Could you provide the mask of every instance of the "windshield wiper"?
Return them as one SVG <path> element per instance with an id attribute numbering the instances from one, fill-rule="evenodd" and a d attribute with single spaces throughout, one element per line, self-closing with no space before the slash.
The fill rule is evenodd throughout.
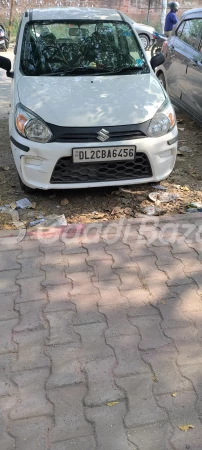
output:
<path id="1" fill-rule="evenodd" d="M 140 67 L 136 66 L 124 66 L 122 67 L 109 72 L 111 74 L 117 74 L 127 72 L 136 71 L 140 71 L 146 67 L 144 66 Z"/>
<path id="2" fill-rule="evenodd" d="M 42 73 L 41 76 L 51 76 L 68 75 L 66 76 L 73 74 L 97 74 L 97 75 L 105 73 L 110 73 L 111 71 L 111 70 L 103 68 L 91 67 L 74 67 L 73 69 L 69 70 L 64 69 L 64 70 L 56 72 Z"/>

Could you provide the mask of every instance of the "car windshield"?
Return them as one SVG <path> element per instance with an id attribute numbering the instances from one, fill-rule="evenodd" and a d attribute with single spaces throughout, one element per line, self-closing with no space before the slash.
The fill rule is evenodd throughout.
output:
<path id="1" fill-rule="evenodd" d="M 149 73 L 150 69 L 136 37 L 130 25 L 124 22 L 94 21 L 77 21 L 72 22 L 68 21 L 35 22 L 31 22 L 26 25 L 23 40 L 21 54 L 21 70 L 24 75 L 31 76 L 50 75 L 65 76 L 69 75 L 74 76 L 78 74 L 80 76 L 93 74 L 116 74 Z"/>

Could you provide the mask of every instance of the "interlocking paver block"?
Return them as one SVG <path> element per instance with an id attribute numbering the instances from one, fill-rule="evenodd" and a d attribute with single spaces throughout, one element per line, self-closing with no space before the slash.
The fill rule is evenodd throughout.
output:
<path id="1" fill-rule="evenodd" d="M 131 260 L 130 256 L 131 252 L 128 246 L 124 244 L 123 245 L 122 247 L 121 247 L 117 245 L 117 247 L 114 245 L 107 245 L 106 247 L 106 251 L 109 256 L 110 254 L 113 259 L 112 268 L 115 269 L 127 267 L 134 267 L 134 261 Z"/>
<path id="2" fill-rule="evenodd" d="M 0 355 L 3 354 L 11 352 L 17 352 L 17 346 L 15 342 L 13 341 L 12 336 L 12 331 L 15 326 L 18 322 L 18 319 L 2 321 L 0 321 Z"/>
<path id="3" fill-rule="evenodd" d="M 64 310 L 66 311 L 61 311 L 46 313 L 45 316 L 49 323 L 50 329 L 50 334 L 46 342 L 49 346 L 50 345 L 69 343 L 79 343 L 79 336 L 75 332 L 73 326 L 73 320 L 76 312 L 69 310 Z"/>
<path id="4" fill-rule="evenodd" d="M 128 304 L 128 300 L 124 297 L 124 293 L 119 290 L 118 288 L 120 284 L 120 281 L 112 280 L 109 285 L 108 284 L 103 282 L 95 283 L 94 284 L 98 289 L 99 294 L 100 292 L 100 299 L 98 300 L 98 304 L 99 306 L 123 304 L 124 302 Z M 115 281 L 116 285 L 113 284 Z"/>
<path id="5" fill-rule="evenodd" d="M 78 326 L 74 327 L 75 332 L 80 336 L 81 340 L 80 358 L 84 361 L 99 360 L 114 355 L 113 351 L 110 347 L 106 345 L 104 332 L 107 328 L 106 323 L 96 323 L 94 324 L 90 324 Z"/>
<path id="6" fill-rule="evenodd" d="M 186 253 L 181 254 L 177 254 L 176 257 L 177 258 L 180 260 L 184 267 L 183 269 L 186 274 L 187 272 L 188 276 L 193 276 L 191 274 L 193 272 L 201 272 L 202 270 L 202 264 L 199 260 L 197 256 L 197 253 L 193 251 L 193 255 L 192 253 L 184 254 Z M 189 274 L 190 273 L 190 275 Z"/>
<path id="7" fill-rule="evenodd" d="M 81 371 L 80 364 L 78 360 L 78 356 L 79 356 L 77 347 L 71 347 L 67 345 L 59 345 L 61 346 L 51 347 L 47 349 L 46 354 L 50 356 L 52 364 L 52 369 L 51 374 L 46 384 L 46 388 L 49 389 L 79 383 L 85 381 L 84 375 Z"/>
<path id="8" fill-rule="evenodd" d="M 172 341 L 166 337 L 165 336 L 160 326 L 161 318 L 158 316 L 141 316 L 134 318 L 130 318 L 131 323 L 138 328 L 141 337 L 141 341 L 139 345 L 140 350 L 145 350 L 155 348 L 157 348 L 170 344 Z"/>
<path id="9" fill-rule="evenodd" d="M 19 276 L 18 274 L 17 280 L 21 279 L 35 277 L 40 276 L 44 273 L 42 272 L 41 271 L 41 264 L 43 260 L 43 257 L 39 257 L 37 258 L 23 258 L 19 259 L 20 266 L 21 270 Z"/>
<path id="10" fill-rule="evenodd" d="M 160 247 L 151 246 L 149 247 L 155 255 L 157 259 L 156 260 L 156 265 L 159 267 L 163 267 L 166 265 L 172 264 L 175 261 L 174 256 L 171 251 L 171 248 L 166 246 L 163 249 Z"/>
<path id="11" fill-rule="evenodd" d="M 59 266 L 43 266 L 43 268 L 45 275 L 45 279 L 42 283 L 42 286 L 46 287 L 54 285 L 66 285 L 70 287 L 72 287 L 71 280 L 66 276 L 65 271 L 62 267 L 62 266 L 57 265 Z"/>
<path id="12" fill-rule="evenodd" d="M 42 262 L 42 266 L 43 270 L 51 271 L 52 269 L 54 272 L 54 268 L 58 266 L 59 266 L 59 269 L 62 268 L 68 267 L 68 261 L 67 256 L 62 254 L 61 251 L 55 251 L 55 249 L 50 247 L 51 248 L 43 248 L 43 252 L 44 257 Z"/>
<path id="13" fill-rule="evenodd" d="M 9 427 L 10 431 L 15 438 L 16 442 L 16 450 L 37 450 L 35 449 L 44 450 L 49 450 L 48 439 L 48 431 L 51 426 L 51 420 L 44 417 L 38 418 L 26 418 L 23 420 L 17 420 L 10 423 Z M 4 450 L 4 448 L 1 449 Z"/>
<path id="14" fill-rule="evenodd" d="M 74 325 L 81 325 L 94 323 L 105 322 L 106 320 L 105 316 L 98 311 L 98 307 L 97 305 L 100 298 L 100 296 L 98 295 L 92 295 L 84 296 L 80 295 L 75 297 L 71 297 L 71 302 L 75 305 L 77 312 L 73 320 Z"/>
<path id="15" fill-rule="evenodd" d="M 107 343 L 114 349 L 116 358 L 117 360 L 117 364 L 114 370 L 114 376 L 122 377 L 130 375 L 134 375 L 142 373 L 151 373 L 151 368 L 142 360 L 140 352 L 138 348 L 140 340 L 139 335 L 125 335 L 107 338 Z"/>
<path id="16" fill-rule="evenodd" d="M 20 271 L 21 270 L 10 270 L 6 271 L 0 272 L 0 295 L 5 293 L 12 292 L 17 292 L 19 291 L 19 287 L 16 283 L 16 277 L 19 275 Z"/>
<path id="17" fill-rule="evenodd" d="M 70 280 L 72 280 L 73 284 L 73 287 L 70 293 L 71 293 L 72 296 L 83 295 L 88 295 L 99 294 L 99 292 L 93 284 L 92 286 L 91 280 L 92 274 L 90 273 L 72 273 L 68 275 Z"/>
<path id="18" fill-rule="evenodd" d="M 72 284 L 70 283 L 67 285 L 58 285 L 48 286 L 46 289 L 47 295 L 49 302 L 43 312 L 61 311 L 66 309 L 69 310 L 75 310 L 75 306 L 74 305 L 69 299 L 69 294 L 72 288 Z"/>
<path id="19" fill-rule="evenodd" d="M 28 258 L 32 258 L 32 259 L 36 258 L 41 257 L 43 258 L 44 254 L 40 251 L 40 241 L 34 240 L 35 241 L 29 240 L 24 240 L 19 243 L 19 247 L 21 251 L 18 256 L 18 260 Z"/>
<path id="20" fill-rule="evenodd" d="M 12 354 L 9 354 L 5 355 L 1 355 L 0 358 L 0 397 L 3 396 L 15 395 L 17 390 L 16 386 L 14 384 L 11 380 L 12 376 L 11 369 L 12 371 L 12 366 L 15 361 L 16 357 L 16 355 Z"/>
<path id="21" fill-rule="evenodd" d="M 189 253 L 189 251 L 192 255 L 193 250 L 184 240 L 183 235 L 178 241 L 172 242 L 170 244 L 172 248 L 172 251 L 173 255 L 178 254 L 185 253 Z"/>
<path id="22" fill-rule="evenodd" d="M 167 345 L 167 346 L 145 352 L 142 355 L 144 361 L 149 363 L 157 380 L 153 386 L 153 393 L 155 394 L 170 393 L 182 390 L 189 389 L 193 389 L 190 381 L 183 377 L 180 371 L 176 362 L 178 354 L 176 349 L 174 345 Z"/>
<path id="23" fill-rule="evenodd" d="M 21 293 L 18 297 L 16 301 L 16 303 L 39 300 L 46 300 L 46 295 L 45 291 L 41 285 L 45 278 L 45 276 L 43 275 L 39 277 L 27 278 L 18 280 L 18 284 L 21 288 Z"/>
<path id="24" fill-rule="evenodd" d="M 151 256 L 147 256 L 149 257 L 137 258 L 137 262 L 139 270 L 139 275 L 141 278 L 145 278 L 153 276 L 155 277 L 156 271 L 158 274 L 159 270 L 156 265 L 156 257 Z"/>
<path id="25" fill-rule="evenodd" d="M 151 296 L 148 290 L 147 290 L 143 288 L 141 289 L 124 290 L 123 294 L 126 299 L 127 297 L 130 307 L 134 307 L 135 310 L 136 308 L 137 314 L 135 315 L 147 315 L 145 312 L 147 311 L 143 308 L 148 307 L 152 297 Z M 150 307 L 150 312 L 155 309 Z"/>
<path id="26" fill-rule="evenodd" d="M 107 319 L 108 329 L 106 329 L 105 333 L 105 337 L 111 337 L 115 336 L 137 334 L 139 335 L 137 328 L 132 325 L 131 324 L 128 319 L 127 314 L 127 308 L 125 304 L 121 305 L 122 304 L 115 306 L 112 305 L 99 307 L 100 312 L 105 315 Z"/>
<path id="27" fill-rule="evenodd" d="M 189 313 L 194 311 L 198 311 L 202 312 L 202 298 L 198 290 L 198 286 L 195 284 L 189 284 L 191 285 L 187 285 L 173 286 L 171 287 L 171 291 L 179 295 L 180 300 L 179 303 L 180 308 L 183 313 L 185 312 Z"/>
<path id="28" fill-rule="evenodd" d="M 170 441 L 172 434 L 172 427 L 167 423 L 161 422 L 154 424 L 150 424 L 135 428 L 128 431 L 128 437 L 129 441 L 136 445 L 139 450 L 171 450 Z"/>
<path id="29" fill-rule="evenodd" d="M 157 307 L 160 312 L 162 317 L 163 317 L 163 321 L 160 326 L 164 329 L 174 328 L 181 327 L 186 327 L 190 325 L 191 325 L 191 321 L 184 315 L 183 314 L 180 308 L 181 303 L 177 297 L 175 298 L 169 298 L 165 300 L 159 301 L 158 303 L 155 301 L 151 301 L 151 305 L 152 304 Z"/>
<path id="30" fill-rule="evenodd" d="M 72 439 L 65 441 L 56 443 L 51 445 L 50 450 L 95 450 L 97 449 L 96 442 L 93 436 L 88 436 L 90 437 L 84 437 Z"/>
<path id="31" fill-rule="evenodd" d="M 196 243 L 195 242 L 191 242 L 187 245 L 189 245 L 189 248 L 193 249 L 193 251 L 195 251 L 197 256 L 198 256 L 199 261 L 202 261 L 202 241 Z"/>
<path id="32" fill-rule="evenodd" d="M 86 388 L 82 385 L 78 385 L 76 386 L 67 386 L 69 387 L 55 389 L 51 391 L 48 391 L 48 397 L 55 407 L 55 425 L 50 432 L 50 440 L 53 444 L 53 442 L 63 441 L 67 439 L 72 439 L 86 436 L 87 437 L 93 435 L 93 429 L 90 423 L 85 420 L 82 401 L 86 393 Z"/>
<path id="33" fill-rule="evenodd" d="M 190 326 L 186 328 L 173 329 L 169 330 L 165 330 L 165 334 L 173 340 L 176 346 L 179 353 L 178 355 L 177 362 L 180 366 L 190 364 L 202 364 L 202 355 L 201 348 L 197 340 L 198 334 L 196 329 L 194 326 Z M 191 352 L 190 350 L 191 347 Z"/>
<path id="34" fill-rule="evenodd" d="M 94 245 L 89 244 L 85 244 L 85 248 L 86 248 L 88 252 L 88 257 L 87 255 L 86 259 L 88 262 L 93 261 L 98 261 L 109 260 L 113 263 L 112 256 L 106 252 L 106 248 L 107 248 L 106 244 L 103 242 L 99 242 L 101 243 L 93 244 Z"/>
<path id="35" fill-rule="evenodd" d="M 92 268 L 94 272 L 94 274 L 92 278 L 92 281 L 95 282 L 104 281 L 119 280 L 119 276 L 118 276 L 117 272 L 113 271 L 112 268 L 112 261 L 108 260 L 105 260 L 101 261 L 90 261 L 89 264 Z"/>
<path id="36" fill-rule="evenodd" d="M 163 409 L 157 406 L 155 399 L 152 392 L 152 389 L 154 382 L 152 379 L 152 374 L 141 374 L 139 375 L 117 379 L 116 382 L 118 386 L 125 390 L 129 404 L 129 409 L 125 417 L 125 423 L 128 428 L 137 426 L 138 425 L 144 425 L 147 423 L 153 423 L 167 419 L 167 416 Z"/>
<path id="37" fill-rule="evenodd" d="M 19 316 L 20 321 L 18 325 L 15 326 L 14 331 L 16 332 L 20 332 L 29 330 L 40 329 L 44 328 L 45 322 L 42 315 L 42 311 L 46 304 L 46 301 L 42 301 L 37 301 L 29 302 L 18 304 L 16 306 L 16 310 L 18 310 L 20 315 Z"/>
<path id="38" fill-rule="evenodd" d="M 164 272 L 161 272 L 160 270 L 156 273 L 155 277 L 147 277 L 145 280 L 145 286 L 149 291 L 152 297 L 157 300 L 157 299 L 161 299 L 162 300 L 164 298 L 171 297 L 171 292 L 167 285 L 168 278 L 167 277 Z"/>
<path id="39" fill-rule="evenodd" d="M 67 256 L 68 265 L 66 268 L 66 273 L 67 275 L 72 273 L 87 272 L 93 272 L 91 266 L 87 264 L 86 258 L 86 254 L 71 254 Z"/>
<path id="40" fill-rule="evenodd" d="M 0 446 L 1 446 L 1 450 L 13 450 L 17 447 L 15 447 L 15 442 L 14 437 L 10 435 L 9 430 L 8 422 L 8 418 L 7 418 L 10 408 L 12 408 L 14 403 L 15 403 L 12 398 L 10 403 L 10 397 L 5 397 L 1 399 L 0 400 L 0 437 L 1 441 Z"/>
<path id="41" fill-rule="evenodd" d="M 190 380 L 193 385 L 197 395 L 197 401 L 195 406 L 198 413 L 201 418 L 202 414 L 202 363 L 197 365 L 182 366 L 180 369 L 183 375 L 189 380 Z"/>
<path id="42" fill-rule="evenodd" d="M 124 403 L 119 403 L 112 408 L 105 406 L 97 407 L 87 410 L 87 415 L 88 419 L 94 422 L 97 438 L 98 450 L 135 450 L 131 443 L 127 439 L 126 431 L 123 425 L 123 417 L 126 413 L 126 408 Z"/>
<path id="43" fill-rule="evenodd" d="M 0 271 L 9 271 L 15 269 L 21 270 L 20 269 L 20 265 L 17 261 L 17 258 L 20 253 L 20 249 L 18 250 L 12 250 L 5 252 L 2 254 L 0 254 Z"/>
<path id="44" fill-rule="evenodd" d="M 197 399 L 196 395 L 194 391 L 186 391 L 182 392 L 178 392 L 176 397 L 171 396 L 173 395 L 168 394 L 157 396 L 157 401 L 161 408 L 166 409 L 172 424 L 175 428 L 173 437 L 171 439 L 171 443 L 176 450 L 182 450 L 188 448 L 196 450 L 200 450 L 201 446 L 201 424 L 194 406 Z M 177 427 L 182 425 L 186 425 L 189 424 L 193 425 L 194 429 L 189 429 L 188 432 L 183 432 Z"/>
<path id="45" fill-rule="evenodd" d="M 98 406 L 108 402 L 116 401 L 119 399 L 124 398 L 123 392 L 118 388 L 114 382 L 113 375 L 113 368 L 115 367 L 116 361 L 114 357 L 109 357 L 105 359 L 93 360 L 83 364 L 84 371 L 85 370 L 88 382 L 88 392 L 86 396 L 84 401 L 86 406 Z"/>
<path id="46" fill-rule="evenodd" d="M 0 321 L 3 320 L 18 318 L 18 312 L 16 311 L 14 311 L 14 304 L 16 300 L 18 294 L 17 293 L 7 292 L 9 293 L 0 294 Z"/>
<path id="47" fill-rule="evenodd" d="M 13 381 L 18 385 L 19 389 L 19 393 L 17 402 L 15 406 L 10 413 L 11 420 L 17 420 L 25 418 L 34 417 L 44 415 L 51 415 L 53 412 L 53 408 L 51 403 L 46 398 L 44 389 L 45 383 L 49 376 L 49 369 L 38 369 L 36 370 L 32 370 L 26 371 L 19 373 L 13 374 Z"/>
<path id="48" fill-rule="evenodd" d="M 134 263 L 134 266 L 120 269 L 115 269 L 117 274 L 118 274 L 121 281 L 121 283 L 120 288 L 119 286 L 120 291 L 131 290 L 141 289 L 142 287 L 142 283 L 138 276 L 139 274 L 137 268 L 137 264 Z"/>
<path id="49" fill-rule="evenodd" d="M 192 280 L 194 280 L 200 290 L 202 291 L 202 271 L 200 272 L 193 272 L 189 273 L 189 277 L 190 276 Z"/>
<path id="50" fill-rule="evenodd" d="M 176 286 L 187 284 L 189 284 L 193 281 L 188 277 L 192 275 L 191 274 L 187 275 L 189 274 L 186 275 L 183 269 L 184 269 L 184 267 L 181 262 L 182 261 L 178 261 L 177 263 L 170 265 L 166 265 L 163 270 L 165 270 L 164 271 L 168 277 L 168 281 L 167 282 L 168 286 L 169 286 L 178 285 Z"/>
<path id="51" fill-rule="evenodd" d="M 48 333 L 41 330 L 34 331 L 29 331 L 15 334 L 14 337 L 15 342 L 19 345 L 19 355 L 18 359 L 13 366 L 13 371 L 20 371 L 34 369 L 40 367 L 48 367 L 50 364 L 50 360 L 44 353 L 44 340 Z"/>
<path id="52" fill-rule="evenodd" d="M 133 241 L 128 242 L 128 246 L 129 245 L 131 250 L 130 257 L 132 261 L 137 262 L 139 258 L 151 256 L 153 256 L 153 252 L 148 248 L 144 242 L 144 237 L 142 243 L 140 239 L 139 238 L 137 242 Z"/>

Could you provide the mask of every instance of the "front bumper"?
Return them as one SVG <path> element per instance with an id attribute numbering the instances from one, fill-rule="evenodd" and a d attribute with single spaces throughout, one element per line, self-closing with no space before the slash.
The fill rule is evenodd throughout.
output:
<path id="1" fill-rule="evenodd" d="M 164 136 L 156 138 L 147 137 L 143 138 L 124 141 L 110 142 L 110 146 L 136 146 L 136 153 L 142 153 L 146 155 L 150 163 L 152 175 L 148 177 L 125 179 L 108 180 L 100 181 L 92 181 L 68 183 L 51 183 L 51 178 L 55 167 L 57 163 L 61 158 L 72 157 L 72 148 L 92 148 L 92 143 L 78 144 L 80 143 L 65 143 L 55 142 L 44 144 L 37 143 L 29 141 L 20 136 L 16 131 L 13 130 L 11 146 L 14 159 L 20 177 L 24 184 L 32 188 L 47 190 L 50 189 L 65 189 L 86 188 L 104 186 L 130 185 L 135 184 L 155 182 L 167 178 L 173 169 L 175 163 L 177 151 L 177 126 L 175 126 L 172 131 Z M 93 146 L 101 147 L 105 147 L 107 143 L 95 143 Z M 29 147 L 29 151 L 25 152 L 19 146 Z"/>

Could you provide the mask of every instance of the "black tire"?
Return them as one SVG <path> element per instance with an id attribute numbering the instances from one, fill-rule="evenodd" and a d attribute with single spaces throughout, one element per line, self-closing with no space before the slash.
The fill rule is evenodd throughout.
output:
<path id="1" fill-rule="evenodd" d="M 165 78 L 163 74 L 164 73 L 159 73 L 161 74 L 157 75 L 158 79 L 166 91 L 166 85 Z"/>
<path id="2" fill-rule="evenodd" d="M 145 51 L 146 50 L 149 48 L 150 44 L 150 38 L 145 34 L 139 34 L 139 37 L 141 41 L 142 45 Z"/>
<path id="3" fill-rule="evenodd" d="M 0 49 L 0 51 L 6 52 L 7 50 L 6 46 L 4 43 Z"/>
<path id="4" fill-rule="evenodd" d="M 20 186 L 24 193 L 25 192 L 27 194 L 34 194 L 36 191 L 36 189 L 33 189 L 23 183 L 20 177 L 18 175 L 19 179 Z"/>

